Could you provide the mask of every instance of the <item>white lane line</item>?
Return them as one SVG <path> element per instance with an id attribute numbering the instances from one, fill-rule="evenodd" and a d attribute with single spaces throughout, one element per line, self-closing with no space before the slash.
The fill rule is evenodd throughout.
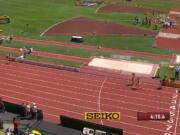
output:
<path id="1" fill-rule="evenodd" d="M 121 109 L 130 111 L 134 112 L 138 112 L 141 110 L 135 110 L 127 108 L 125 108 L 121 106 L 120 107 L 116 105 L 115 107 L 115 105 L 107 104 L 100 104 L 102 105 L 117 109 Z M 65 96 L 61 96 L 61 95 L 54 94 L 54 95 L 59 96 L 64 98 L 68 98 L 81 101 L 83 102 L 85 101 L 77 98 L 73 98 Z M 31 91 L 33 90 L 25 87 L 24 87 L 13 85 L 11 85 L 11 86 L 19 88 L 26 89 L 30 91 Z M 137 118 L 129 115 L 126 116 L 129 117 L 136 119 Z M 90 101 L 86 101 L 92 103 L 97 104 L 97 102 Z M 52 93 L 47 92 L 48 94 L 53 95 Z M 21 93 L 23 94 L 23 92 L 18 92 Z M 9 84 L 5 83 L 3 84 L 7 84 L 7 85 Z M 63 101 L 62 103 L 64 103 Z M 93 107 L 92 109 L 94 109 Z M 107 112 L 109 112 L 108 110 Z"/>
<path id="2" fill-rule="evenodd" d="M 57 100 L 52 99 L 45 97 L 35 96 L 31 94 L 21 93 L 23 92 L 12 91 L 8 89 L 2 88 L 0 88 L 0 90 L 7 91 L 8 92 L 12 92 L 12 93 L 24 95 L 24 97 L 29 96 L 34 98 L 44 100 L 42 101 L 47 101 L 51 102 L 49 101 L 53 102 L 66 105 L 77 107 L 83 109 L 88 109 L 92 111 L 96 111 L 96 109 L 87 107 L 88 106 L 82 106 L 75 104 L 70 103 Z"/>
<path id="3" fill-rule="evenodd" d="M 105 77 L 104 81 L 103 81 L 101 86 L 99 90 L 98 101 L 99 108 L 99 112 L 101 112 L 101 97 L 102 89 L 107 79 L 107 77 Z M 103 122 L 101 118 L 101 123 L 103 126 Z"/>
<path id="4" fill-rule="evenodd" d="M 157 107 L 146 105 L 137 103 L 133 103 L 125 101 L 118 100 L 120 101 L 116 100 L 117 101 L 121 103 L 123 103 L 127 104 L 125 103 L 134 105 L 138 106 L 137 105 L 151 108 L 160 109 L 165 110 L 169 110 L 164 108 L 158 107 Z M 28 84 L 34 86 L 36 85 L 42 87 L 50 89 L 52 89 L 59 90 L 56 88 L 54 88 L 42 85 L 36 84 L 33 83 L 20 81 L 6 78 L 6 80 L 14 81 L 15 82 L 19 82 L 24 84 Z M 0 76 L 0 78 L 1 78 L 1 77 Z M 103 85 L 104 85 L 104 84 L 103 83 Z"/>
<path id="5" fill-rule="evenodd" d="M 41 87 L 51 89 L 55 89 L 57 91 L 62 92 L 65 90 L 55 88 L 53 87 L 46 87 L 44 86 L 31 83 L 25 82 L 20 81 L 7 78 L 3 77 L 3 78 L 1 76 L 0 78 L 5 79 L 13 82 L 17 82 L 30 85 L 32 86 L 36 86 L 36 85 Z M 108 98 L 107 99 L 106 97 L 102 99 L 114 101 L 117 102 L 121 102 L 121 100 L 117 100 Z M 82 95 L 86 95 L 88 94 L 81 94 L 77 92 L 72 91 L 74 92 L 73 93 Z M 98 96 L 89 95 L 87 95 L 95 98 Z M 8 84 L 4 82 L 4 84 L 11 85 L 13 84 Z M 13 86 L 19 87 L 21 86 L 14 85 Z M 113 94 L 111 93 L 105 93 L 108 94 Z M 69 93 L 73 92 L 71 91 L 69 92 L 67 93 Z M 42 92 L 46 92 L 48 91 L 44 91 Z M 123 97 L 127 97 L 129 96 L 125 96 Z M 25 89 L 30 89 L 28 88 L 27 88 Z M 151 105 L 150 107 L 152 107 Z"/>
<path id="6" fill-rule="evenodd" d="M 7 71 L 7 72 L 6 72 L 4 73 L 12 76 L 17 76 L 18 78 L 18 76 L 22 78 L 25 78 L 35 80 L 39 80 L 43 82 L 47 82 L 53 84 L 58 84 L 55 82 L 45 81 L 41 79 L 37 78 L 39 79 L 30 78 L 32 77 L 28 77 L 25 75 L 31 75 L 43 78 L 44 80 L 44 78 L 58 80 L 56 81 L 63 80 L 68 82 L 72 82 L 78 84 L 88 85 L 96 87 L 100 87 L 98 85 L 94 85 L 94 84 L 87 83 L 84 81 L 85 82 L 77 81 L 72 81 L 74 80 L 60 78 L 56 79 L 49 77 L 48 77 L 44 75 L 40 75 L 32 73 L 25 72 L 19 71 L 15 70 L 17 71 L 14 70 L 15 71 L 12 70 L 4 69 L 0 68 L 0 72 L 2 72 L 2 70 L 3 70 Z M 17 74 L 20 73 L 24 74 L 24 76 L 20 75 Z M 8 73 L 8 70 L 9 71 L 14 72 L 12 73 Z"/>
<path id="7" fill-rule="evenodd" d="M 174 135 L 176 135 L 177 132 L 178 122 L 180 110 L 180 99 L 179 101 L 177 114 L 175 127 L 174 131 Z"/>
<path id="8" fill-rule="evenodd" d="M 27 70 L 34 71 L 38 71 L 38 73 L 41 72 L 45 74 L 49 73 L 53 75 L 53 74 L 56 75 L 58 75 L 52 72 L 48 72 L 40 70 L 36 70 L 28 68 L 25 68 L 21 67 L 21 69 L 25 69 L 27 71 Z M 15 69 L 9 69 L 14 71 L 17 72 L 27 73 L 39 76 L 39 74 L 35 74 L 30 72 L 26 72 L 14 70 Z M 75 77 L 72 77 L 72 74 L 71 76 L 66 74 L 57 74 L 60 76 L 58 77 L 63 76 L 69 77 L 76 79 Z M 161 93 L 170 94 L 172 94 L 172 92 L 161 91 Z M 94 79 L 89 79 L 81 78 L 77 78 L 80 79 L 92 81 L 94 81 Z M 119 86 L 123 85 L 118 83 L 113 83 L 107 82 L 108 84 L 112 84 L 121 85 Z M 154 89 L 142 89 L 144 90 L 153 91 L 154 93 Z M 52 78 L 57 79 L 57 80 L 61 78 L 53 77 L 55 76 L 51 77 Z M 95 80 L 96 82 L 100 82 L 101 81 Z M 45 76 L 43 76 L 47 78 L 49 77 Z M 122 79 L 118 79 L 118 80 L 122 80 L 123 78 Z M 12 66 L 10 67 L 14 67 L 16 66 Z M 62 71 L 61 71 L 61 72 L 65 73 Z M 7 68 L 6 70 L 8 70 Z"/>
<path id="9" fill-rule="evenodd" d="M 10 70 L 18 71 L 13 69 L 17 69 L 17 67 L 19 71 L 20 69 L 20 72 L 26 71 L 28 71 L 23 73 L 25 73 L 34 74 L 31 72 L 36 72 L 41 73 L 45 75 L 47 74 L 51 74 L 51 77 L 56 78 L 57 78 L 58 77 L 53 77 L 56 76 L 60 77 L 64 76 L 76 79 L 80 79 L 84 80 L 95 81 L 100 83 L 102 81 L 97 79 L 96 81 L 94 78 L 97 76 L 90 76 L 93 77 L 93 79 L 91 79 L 87 78 L 89 77 L 89 75 L 85 75 L 87 76 L 83 75 L 85 74 L 70 72 L 62 70 L 53 69 L 51 70 L 46 67 L 41 67 L 35 66 L 37 67 L 30 65 L 28 65 L 28 66 L 24 64 L 25 65 L 12 65 L 12 64 L 7 66 L 9 69 Z M 76 74 L 80 75 L 78 77 L 74 75 L 78 75 Z M 100 78 L 99 76 L 98 78 L 103 79 L 103 77 Z M 5 68 L 1 68 L 2 70 Z M 38 67 L 39 69 L 39 70 L 37 69 Z M 40 69 L 41 68 L 41 71 Z"/>
<path id="10" fill-rule="evenodd" d="M 153 128 L 144 126 L 131 123 L 123 122 L 124 121 L 119 121 L 107 120 L 113 123 L 122 124 L 131 126 L 141 128 L 153 130 L 161 132 L 163 132 L 165 131 L 157 128 Z M 172 133 L 174 132 L 169 132 Z"/>
<path id="11" fill-rule="evenodd" d="M 57 110 L 62 110 L 69 113 L 74 113 L 75 114 L 82 115 L 83 117 L 84 114 L 73 111 L 68 110 L 64 109 L 51 106 L 43 105 L 45 104 L 40 104 L 38 103 L 39 106 L 43 106 L 49 108 Z M 33 102 L 31 101 L 25 100 L 13 97 L 1 94 L 0 95 L 5 97 L 10 98 L 21 101 L 22 103 L 22 101 L 25 102 Z M 148 127 L 137 125 L 131 124 L 124 122 L 118 122 L 121 123 L 128 125 L 132 125 L 143 128 L 148 128 Z M 48 114 L 52 116 L 54 115 L 52 114 Z M 149 128 L 155 130 L 157 129 L 151 128 Z M 113 121 L 111 122 L 115 122 L 117 121 Z M 58 115 L 57 117 L 59 117 Z"/>
<path id="12" fill-rule="evenodd" d="M 40 103 L 38 103 L 38 106 L 47 107 L 45 108 L 50 108 L 51 110 L 54 109 L 59 111 L 61 111 L 59 110 L 64 111 L 68 113 L 73 113 L 77 115 L 82 115 L 83 117 L 84 114 L 78 112 L 72 111 L 65 109 L 59 108 L 52 106 L 45 105 Z M 31 103 L 35 101 L 26 100 L 28 99 L 25 100 L 18 98 L 5 95 L 0 93 L 1 97 L 4 97 L 16 100 L 23 102 L 27 102 Z"/>
<path id="13" fill-rule="evenodd" d="M 59 85 L 59 83 L 55 83 L 55 82 L 49 82 L 49 81 L 45 81 L 41 79 L 34 79 L 34 78 L 31 78 L 26 76 L 26 77 L 23 76 L 20 76 L 16 74 L 17 75 L 9 74 L 9 73 L 5 73 L 5 74 L 9 74 L 10 76 L 15 76 L 18 77 L 18 76 L 22 78 L 25 78 L 25 79 L 31 79 L 31 80 L 35 80 L 35 81 L 42 81 L 42 82 L 52 83 L 53 84 Z M 145 94 L 140 92 L 134 92 L 134 93 L 143 94 L 143 95 L 148 95 L 149 96 L 163 97 L 163 98 L 168 98 L 168 97 L 158 96 L 159 95 Z M 59 80 L 56 79 L 58 82 L 59 80 L 65 80 L 65 81 L 69 81 L 64 79 L 59 79 Z M 108 87 L 105 86 L 104 89 L 107 89 Z M 97 86 L 97 87 L 100 87 L 98 85 L 94 85 L 96 87 Z M 75 82 L 75 81 L 70 81 L 70 82 Z M 115 88 L 110 88 L 114 90 Z M 33 74 L 33 75 L 37 75 L 37 74 Z M 48 79 L 51 79 L 51 78 L 48 78 Z M 68 85 L 69 88 L 70 86 Z M 1 72 L 2 70 L 0 70 Z M 60 84 L 63 85 L 63 84 Z M 76 83 L 78 83 L 76 82 Z M 3 72 L 4 73 L 4 72 Z M 42 77 L 42 76 L 41 77 Z M 44 78 L 45 78 L 45 77 Z M 47 78 L 47 77 L 46 77 Z M 93 85 L 92 86 L 93 86 Z"/>

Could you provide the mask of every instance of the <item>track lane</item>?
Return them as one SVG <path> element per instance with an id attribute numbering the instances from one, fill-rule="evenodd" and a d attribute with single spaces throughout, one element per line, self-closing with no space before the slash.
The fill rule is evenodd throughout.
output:
<path id="1" fill-rule="evenodd" d="M 113 91 L 105 91 L 111 93 L 111 95 L 113 95 L 112 97 L 110 96 L 109 98 L 113 98 L 113 100 L 119 100 L 116 98 L 120 98 L 118 97 L 123 93 L 119 93 L 119 96 L 116 96 L 116 94 L 114 98 L 113 92 L 114 93 L 114 89 L 115 91 L 119 91 L 119 90 L 116 85 L 115 86 L 114 85 L 112 89 Z M 128 115 L 127 118 L 129 120 L 131 121 L 132 120 L 133 122 L 134 118 L 132 118 L 134 116 Z M 52 115 L 57 115 L 57 116 L 51 116 L 52 117 L 55 119 L 55 117 L 58 118 L 56 117 L 58 116 L 60 111 L 55 111 L 56 113 Z M 111 102 L 110 104 L 108 99 L 107 101 L 109 103 L 105 106 L 108 106 L 107 109 L 110 107 L 111 107 Z M 160 98 L 164 97 L 166 98 L 164 99 L 168 99 L 168 97 L 165 97 L 168 96 L 168 94 L 166 93 L 167 95 L 166 96 L 162 96 L 163 97 L 159 96 L 156 96 Z M 81 114 L 77 115 L 80 117 L 84 116 L 83 115 L 81 111 Z M 42 104 L 41 101 L 42 100 L 36 100 L 41 103 L 39 104 Z M 127 90 L 120 89 L 120 91 L 125 91 Z M 107 86 L 108 89 L 112 87 L 108 86 Z M 121 88 L 121 85 L 119 85 L 117 86 Z M 125 121 L 123 121 L 123 124 L 127 122 Z M 104 93 L 104 85 L 102 90 L 103 90 Z M 103 95 L 101 99 L 105 98 L 104 97 Z M 131 108 L 131 106 L 128 106 L 128 108 Z M 49 112 L 47 111 L 49 110 L 45 111 L 45 113 Z M 106 93 L 106 97 L 108 94 L 109 93 Z M 34 100 L 30 98 L 28 98 L 31 100 Z M 129 128 L 129 127 L 127 126 L 127 124 L 125 124 L 126 126 Z M 7 75 L 6 73 L 3 75 Z M 69 79 L 67 78 L 63 80 Z M 82 92 L 84 91 L 80 91 L 78 92 Z M 113 125 L 112 123 L 111 121 L 111 125 Z M 132 93 L 136 91 L 134 91 L 132 92 L 131 90 Z M 115 107 L 112 108 L 115 109 Z M 67 112 L 69 111 L 67 110 L 66 110 Z M 18 80 L 20 79 L 19 77 Z M 84 93 L 86 92 L 85 90 Z M 125 96 L 124 93 L 123 95 Z M 115 102 L 117 101 L 112 101 Z M 128 118 L 129 117 L 130 117 L 130 119 Z M 24 85 L 23 87 L 25 87 Z M 79 87 L 81 87 L 80 85 Z M 123 98 L 122 100 L 124 100 Z M 150 102 L 149 100 L 148 102 Z M 118 106 L 120 106 L 119 104 Z M 122 107 L 124 107 L 123 105 Z M 60 109 L 62 109 L 61 107 Z M 69 109 L 68 107 L 67 109 Z M 103 111 L 103 108 L 102 109 Z"/>

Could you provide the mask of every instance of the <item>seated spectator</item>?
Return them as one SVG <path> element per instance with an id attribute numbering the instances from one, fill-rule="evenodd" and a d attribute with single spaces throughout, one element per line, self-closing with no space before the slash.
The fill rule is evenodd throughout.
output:
<path id="1" fill-rule="evenodd" d="M 37 119 L 37 111 L 38 111 L 36 103 L 33 103 L 31 108 L 32 114 L 32 119 Z"/>
<path id="2" fill-rule="evenodd" d="M 5 106 L 3 100 L 2 102 L 2 98 L 0 98 L 0 113 L 4 113 L 5 111 Z"/>
<path id="3" fill-rule="evenodd" d="M 22 110 L 22 116 L 25 117 L 26 117 L 26 113 L 27 115 L 26 110 L 26 103 L 24 101 L 22 104 L 22 108 L 23 112 Z"/>
<path id="4" fill-rule="evenodd" d="M 27 103 L 25 107 L 26 113 L 26 118 L 30 118 L 31 116 L 31 109 L 30 104 Z"/>

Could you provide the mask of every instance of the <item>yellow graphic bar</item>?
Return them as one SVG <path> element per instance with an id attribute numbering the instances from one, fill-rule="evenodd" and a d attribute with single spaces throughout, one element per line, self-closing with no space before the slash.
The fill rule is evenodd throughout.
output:
<path id="1" fill-rule="evenodd" d="M 120 120 L 121 116 L 121 113 L 119 112 L 85 112 L 85 120 L 101 120 L 99 119 L 104 120 Z"/>

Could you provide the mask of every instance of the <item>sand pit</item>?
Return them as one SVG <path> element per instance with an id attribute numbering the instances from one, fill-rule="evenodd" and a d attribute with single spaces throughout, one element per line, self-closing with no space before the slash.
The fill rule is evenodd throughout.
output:
<path id="1" fill-rule="evenodd" d="M 138 74 L 142 74 L 150 76 L 154 76 L 156 72 L 157 68 L 157 65 L 153 64 L 138 62 L 122 60 L 103 59 L 101 58 L 95 58 L 87 65 L 95 67 L 108 69 L 113 70 L 120 71 L 125 73 L 129 72 L 127 73 L 131 73 L 133 72 Z"/>

